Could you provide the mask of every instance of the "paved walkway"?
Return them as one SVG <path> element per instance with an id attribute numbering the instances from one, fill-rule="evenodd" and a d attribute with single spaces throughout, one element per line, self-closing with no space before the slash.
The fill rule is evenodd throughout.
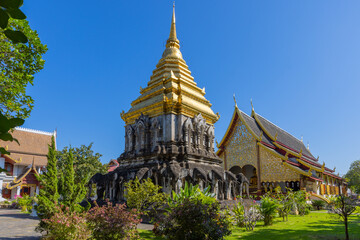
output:
<path id="1" fill-rule="evenodd" d="M 24 214 L 19 211 L 21 210 L 13 209 L 0 209 L 0 240 L 15 240 L 13 239 L 22 240 L 36 240 L 40 239 L 41 234 L 34 231 L 38 223 L 38 218 L 29 216 L 29 214 Z M 150 230 L 154 229 L 152 224 L 146 224 L 142 223 L 138 225 L 138 229 Z"/>
<path id="2" fill-rule="evenodd" d="M 38 233 L 34 230 L 38 223 L 38 219 L 33 217 L 29 216 L 29 214 L 24 214 L 19 211 L 21 210 L 13 209 L 0 209 L 0 240 L 12 240 L 16 239 L 20 240 L 36 240 L 40 239 L 41 234 Z"/>

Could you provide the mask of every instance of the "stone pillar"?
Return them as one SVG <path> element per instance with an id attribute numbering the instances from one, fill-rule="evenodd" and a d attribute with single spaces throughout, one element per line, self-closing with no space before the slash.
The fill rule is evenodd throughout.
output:
<path id="1" fill-rule="evenodd" d="M 256 168 L 257 176 L 257 194 L 260 195 L 261 195 L 261 171 L 260 167 L 261 165 L 260 161 L 261 163 L 260 152 L 260 148 L 258 144 L 257 143 L 256 141 L 257 158 L 257 170 Z"/>
<path id="2" fill-rule="evenodd" d="M 2 187 L 3 183 L 3 179 L 1 175 L 2 175 L 0 172 L 0 201 L 3 201 L 4 200 L 2 196 L 2 192 L 3 188 Z"/>
<path id="3" fill-rule="evenodd" d="M 1 174 L 0 172 L 0 201 L 3 201 L 4 200 L 2 196 L 2 192 L 3 188 L 2 186 L 3 184 L 3 180 L 6 176 L 6 174 L 2 172 Z M 4 169 L 5 167 L 5 158 L 0 157 L 0 168 Z"/>
<path id="4" fill-rule="evenodd" d="M 20 195 L 20 192 L 21 188 L 19 185 L 18 187 L 11 189 L 11 199 L 15 199 L 15 195 Z"/>

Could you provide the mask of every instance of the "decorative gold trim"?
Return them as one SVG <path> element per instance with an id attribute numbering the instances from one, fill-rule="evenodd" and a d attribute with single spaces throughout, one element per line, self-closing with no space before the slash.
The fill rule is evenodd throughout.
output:
<path id="1" fill-rule="evenodd" d="M 10 187 L 10 185 L 9 187 L 10 183 L 7 183 L 6 188 L 10 190 L 20 185 L 21 183 L 22 182 L 18 183 Z"/>
<path id="2" fill-rule="evenodd" d="M 324 170 L 325 166 L 325 164 L 324 162 L 321 168 L 320 168 L 312 165 L 304 161 L 299 158 L 297 158 L 297 161 L 303 165 L 318 172 L 324 172 L 325 168 Z"/>
<path id="3" fill-rule="evenodd" d="M 286 155 L 284 156 L 278 153 L 272 149 L 271 149 L 259 142 L 257 144 L 264 149 L 275 156 L 276 157 L 280 158 L 284 161 L 287 161 L 288 160 L 288 156 Z"/>
<path id="4" fill-rule="evenodd" d="M 252 109 L 252 113 L 251 115 L 254 119 L 255 117 L 255 120 L 263 131 L 265 132 L 267 136 L 269 136 L 271 140 L 276 142 L 276 138 L 273 137 L 267 129 L 266 129 L 258 118 L 256 113 L 255 113 L 254 109 Z"/>
<path id="5" fill-rule="evenodd" d="M 324 200 L 325 202 L 330 203 L 330 200 L 320 195 L 316 194 L 312 192 L 309 192 L 309 194 L 320 199 Z"/>
<path id="6" fill-rule="evenodd" d="M 241 114 L 241 110 L 237 107 L 236 108 L 237 112 L 239 116 L 239 118 L 246 127 L 248 130 L 257 141 L 261 141 L 260 140 L 259 136 L 255 133 L 247 123 L 245 119 L 243 118 Z"/>
<path id="7" fill-rule="evenodd" d="M 306 176 L 310 177 L 312 174 L 310 170 L 311 170 L 310 168 L 308 172 L 307 172 L 303 170 L 298 169 L 300 168 L 295 167 L 292 165 L 286 162 L 283 162 L 282 164 L 287 167 L 305 176 Z"/>
<path id="8" fill-rule="evenodd" d="M 234 120 L 237 113 L 236 109 L 235 108 L 229 125 L 228 126 L 228 127 L 222 139 L 218 145 L 217 147 L 219 148 L 222 144 L 223 145 L 226 138 L 229 133 Z M 221 149 L 217 150 L 220 151 L 220 150 Z"/>
<path id="9" fill-rule="evenodd" d="M 19 179 L 18 180 L 16 176 L 15 179 L 12 181 L 15 183 L 20 183 L 18 182 L 22 181 L 22 179 L 26 177 L 32 169 L 33 168 L 29 168 L 25 174 Z"/>
<path id="10" fill-rule="evenodd" d="M 16 163 L 18 163 L 22 162 L 22 158 L 20 156 L 19 160 L 16 160 L 12 158 L 7 154 L 5 154 L 3 155 Z"/>
<path id="11" fill-rule="evenodd" d="M 273 143 L 276 147 L 277 147 L 285 151 L 290 153 L 292 155 L 298 158 L 301 158 L 302 154 L 297 153 L 294 151 L 284 147 L 276 142 L 275 140 Z"/>

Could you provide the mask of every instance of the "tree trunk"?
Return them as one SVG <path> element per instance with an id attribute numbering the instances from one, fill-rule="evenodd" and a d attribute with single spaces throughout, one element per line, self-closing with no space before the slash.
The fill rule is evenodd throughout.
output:
<path id="1" fill-rule="evenodd" d="M 345 228 L 346 240 L 349 240 L 348 225 L 348 220 L 346 216 L 345 216 L 344 220 L 345 226 Z"/>

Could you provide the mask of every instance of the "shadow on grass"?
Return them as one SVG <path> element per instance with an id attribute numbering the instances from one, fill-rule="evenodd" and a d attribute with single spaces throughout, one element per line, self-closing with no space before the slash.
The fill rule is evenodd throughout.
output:
<path id="1" fill-rule="evenodd" d="M 153 233 L 151 232 L 153 231 L 147 230 L 139 230 L 139 234 L 142 240 L 143 239 L 150 239 L 159 240 L 163 240 L 163 238 L 157 237 L 155 237 Z"/>

